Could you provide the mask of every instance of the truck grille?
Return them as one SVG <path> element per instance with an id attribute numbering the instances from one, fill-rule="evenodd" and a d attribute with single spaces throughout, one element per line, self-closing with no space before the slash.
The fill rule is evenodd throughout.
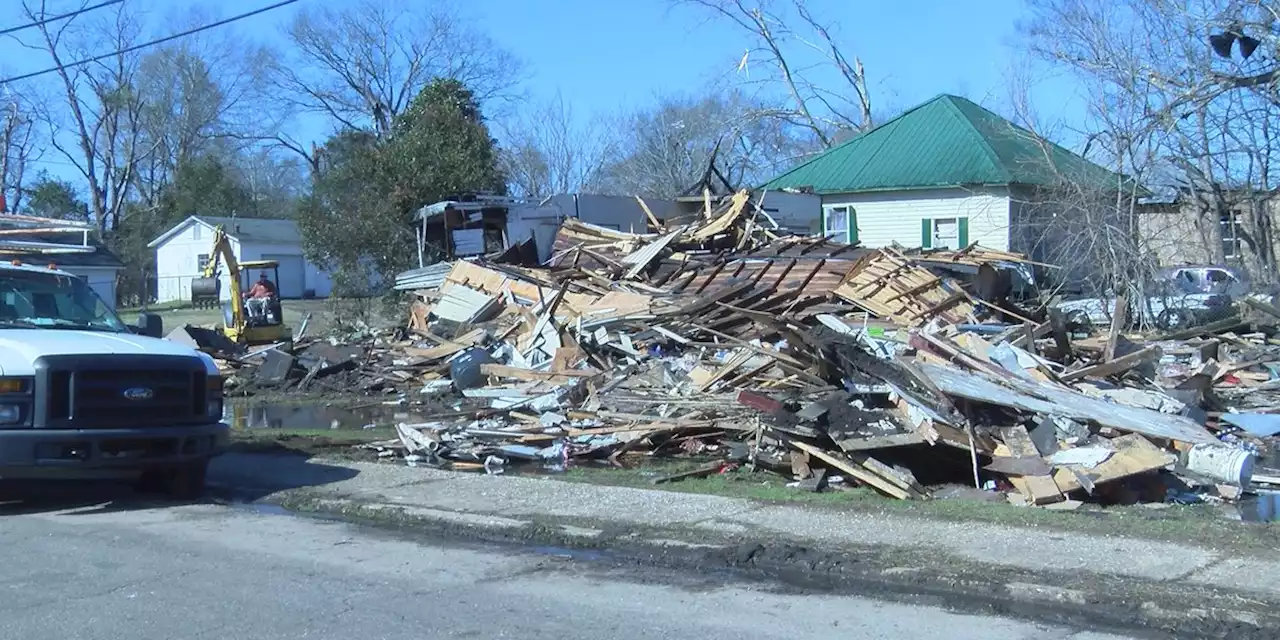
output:
<path id="1" fill-rule="evenodd" d="M 180 425 L 206 422 L 207 376 L 204 365 L 199 359 L 176 356 L 114 355 L 110 356 L 45 356 L 38 359 L 36 365 L 36 404 L 33 423 L 36 428 L 105 428 Z"/>

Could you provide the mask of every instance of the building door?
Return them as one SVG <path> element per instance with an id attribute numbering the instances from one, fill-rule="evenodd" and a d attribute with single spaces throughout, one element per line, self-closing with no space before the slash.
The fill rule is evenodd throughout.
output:
<path id="1" fill-rule="evenodd" d="M 279 264 L 279 280 L 276 284 L 280 297 L 296 299 L 301 298 L 305 287 L 305 261 L 303 257 L 298 255 L 283 255 L 263 254 L 261 260 L 276 260 Z M 250 286 L 257 278 L 258 273 L 251 273 L 249 279 Z"/>

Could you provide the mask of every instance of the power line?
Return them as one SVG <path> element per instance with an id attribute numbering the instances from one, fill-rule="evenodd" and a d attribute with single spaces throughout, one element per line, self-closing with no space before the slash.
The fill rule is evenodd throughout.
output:
<path id="1" fill-rule="evenodd" d="M 46 24 L 85 13 L 108 6 L 121 3 L 125 0 L 109 0 L 96 5 L 82 8 L 78 10 L 44 18 L 38 21 L 27 24 L 0 30 L 0 35 L 5 35 Z"/>
<path id="2" fill-rule="evenodd" d="M 272 5 L 162 38 L 122 49 L 113 52 L 92 57 L 38 71 L 0 80 L 0 85 L 27 79 L 55 72 L 64 69 L 83 65 L 157 45 L 228 24 L 297 2 L 299 0 L 284 0 Z"/>

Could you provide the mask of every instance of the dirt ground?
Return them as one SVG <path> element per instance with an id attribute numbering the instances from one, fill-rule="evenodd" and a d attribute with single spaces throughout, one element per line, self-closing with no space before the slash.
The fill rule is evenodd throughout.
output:
<path id="1" fill-rule="evenodd" d="M 339 316 L 349 319 L 365 316 L 373 323 L 383 323 L 389 321 L 381 315 L 381 301 L 376 299 L 360 300 L 283 300 L 282 305 L 285 322 L 296 331 L 308 313 L 312 315 L 306 332 L 311 335 L 318 335 L 329 331 L 333 326 L 333 319 Z M 118 311 L 127 323 L 138 313 L 148 311 L 162 315 L 165 332 L 184 325 L 213 326 L 220 325 L 222 321 L 222 309 L 197 309 L 186 307 L 173 308 L 129 309 Z"/>

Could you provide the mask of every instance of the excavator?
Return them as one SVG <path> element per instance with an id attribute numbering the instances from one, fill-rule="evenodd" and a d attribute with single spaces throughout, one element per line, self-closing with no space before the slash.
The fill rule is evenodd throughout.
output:
<path id="1" fill-rule="evenodd" d="M 214 229 L 213 247 L 201 277 L 193 279 L 191 284 L 192 298 L 219 298 L 219 287 L 218 262 L 225 262 L 231 285 L 229 308 L 224 308 L 222 333 L 230 340 L 245 345 L 260 345 L 292 341 L 292 330 L 284 324 L 279 295 L 272 296 L 261 316 L 254 316 L 248 312 L 243 292 L 248 288 L 248 275 L 254 270 L 273 272 L 273 282 L 279 283 L 279 262 L 271 260 L 249 261 L 239 262 L 232 249 L 231 242 L 221 225 Z"/>

